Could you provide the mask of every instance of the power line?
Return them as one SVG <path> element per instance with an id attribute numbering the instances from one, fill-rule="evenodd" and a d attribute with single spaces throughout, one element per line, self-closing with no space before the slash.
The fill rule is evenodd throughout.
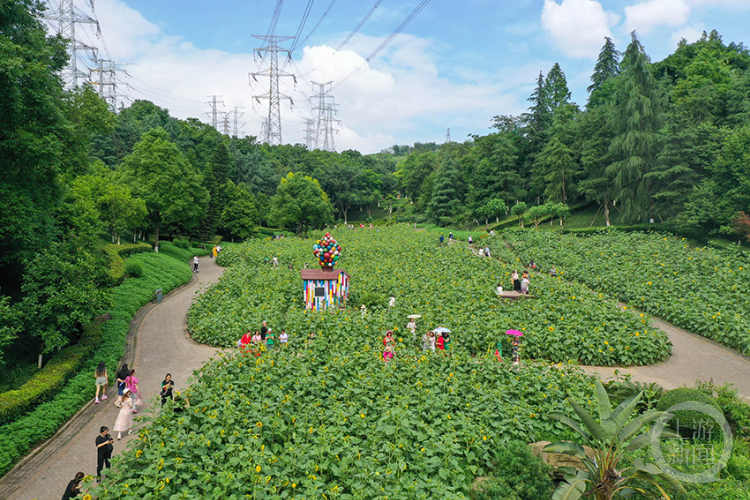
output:
<path id="1" fill-rule="evenodd" d="M 332 0 L 331 2 L 319 20 L 307 36 L 300 44 L 304 44 L 312 35 L 315 32 L 322 22 L 327 16 L 329 12 L 333 6 L 335 4 L 336 0 Z"/>
<path id="2" fill-rule="evenodd" d="M 377 1 L 364 17 L 339 45 L 334 51 L 334 53 L 325 60 L 303 75 L 300 75 L 303 77 L 312 73 L 319 69 L 321 67 L 327 64 L 343 49 L 354 36 L 358 32 L 379 6 L 383 0 L 377 0 Z"/>
<path id="3" fill-rule="evenodd" d="M 336 52 L 340 51 L 363 26 L 379 6 L 383 0 L 377 0 L 377 1 L 367 14 L 364 17 L 352 31 L 343 41 L 336 50 Z"/>
<path id="4" fill-rule="evenodd" d="M 302 31 L 303 30 L 309 16 L 311 10 L 315 0 L 308 0 L 308 3 L 297 31 L 294 37 L 294 40 L 290 48 L 290 56 L 296 48 L 300 36 Z"/>
<path id="5" fill-rule="evenodd" d="M 402 32 L 405 28 L 421 11 L 429 2 L 431 0 L 423 0 L 392 33 L 366 58 L 364 62 L 357 67 L 334 85 L 333 89 L 337 88 L 349 79 L 380 53 L 396 36 Z"/>
<path id="6" fill-rule="evenodd" d="M 277 0 L 273 15 L 269 27 L 265 36 L 266 38 L 274 36 L 283 3 L 283 0 Z"/>

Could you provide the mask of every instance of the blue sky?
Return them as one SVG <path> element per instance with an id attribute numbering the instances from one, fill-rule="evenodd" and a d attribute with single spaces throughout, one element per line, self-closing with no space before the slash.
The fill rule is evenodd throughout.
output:
<path id="1" fill-rule="evenodd" d="M 284 143 L 304 143 L 304 119 L 312 116 L 309 81 L 333 81 L 340 122 L 335 140 L 337 150 L 356 149 L 369 154 L 392 145 L 444 141 L 449 127 L 453 141 L 464 141 L 469 134 L 486 134 L 493 115 L 522 113 L 539 71 L 545 72 L 557 61 L 565 71 L 575 102 L 585 104 L 590 75 L 604 36 L 612 36 L 619 50 L 624 50 L 634 29 L 654 62 L 672 53 L 679 39 L 697 40 L 702 30 L 717 29 L 726 41 L 749 42 L 750 0 L 465 0 L 461 1 L 431 0 L 411 23 L 377 57 L 368 62 L 364 59 L 420 4 L 420 0 L 383 0 L 362 28 L 339 52 L 335 50 L 379 0 L 336 0 L 314 33 L 310 33 L 332 1 L 315 0 L 287 72 L 299 74 L 296 87 L 290 77 L 281 80 L 281 91 L 294 99 L 294 109 L 282 101 L 282 130 Z M 221 112 L 240 109 L 243 135 L 257 135 L 267 111 L 267 101 L 254 101 L 252 97 L 268 91 L 267 80 L 250 87 L 248 73 L 264 69 L 252 55 L 261 42 L 251 35 L 266 34 L 277 0 L 202 2 L 191 0 L 98 0 L 95 5 L 104 37 L 90 40 L 124 68 L 118 93 L 127 99 L 148 98 L 177 116 L 207 119 L 209 95 L 222 95 Z M 293 36 L 298 31 L 308 0 L 284 0 L 275 34 Z M 86 3 L 80 0 L 80 11 L 90 13 Z M 341 83 L 356 68 L 357 72 Z"/>

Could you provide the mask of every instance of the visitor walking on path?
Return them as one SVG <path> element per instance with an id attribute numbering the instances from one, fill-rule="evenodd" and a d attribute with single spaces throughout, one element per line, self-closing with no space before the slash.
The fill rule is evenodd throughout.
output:
<path id="1" fill-rule="evenodd" d="M 95 443 L 97 450 L 97 467 L 96 472 L 97 482 L 101 482 L 101 473 L 104 468 L 110 468 L 110 460 L 114 448 L 113 444 L 114 442 L 113 438 L 109 435 L 109 428 L 103 425 L 100 429 L 100 434 L 95 438 Z"/>
<path id="2" fill-rule="evenodd" d="M 109 397 L 106 394 L 106 390 L 108 383 L 108 379 L 106 365 L 104 361 L 101 361 L 95 371 L 95 378 L 96 390 L 95 403 L 98 404 L 100 403 L 100 390 L 101 392 L 101 400 L 105 400 Z"/>
<path id="3" fill-rule="evenodd" d="M 513 270 L 511 277 L 512 282 L 514 291 L 519 292 L 521 291 L 521 286 L 519 278 L 519 275 L 517 270 Z"/>
<path id="4" fill-rule="evenodd" d="M 194 273 L 198 273 L 199 271 L 199 258 L 196 254 L 193 259 L 193 271 Z"/>
<path id="5" fill-rule="evenodd" d="M 445 346 L 444 339 L 441 332 L 437 332 L 437 336 L 436 341 L 437 350 L 443 351 L 445 350 Z"/>
<path id="6" fill-rule="evenodd" d="M 116 374 L 116 379 L 118 394 L 118 398 L 115 404 L 118 408 L 122 407 L 124 396 L 123 398 L 124 390 L 127 388 L 125 380 L 130 376 L 130 371 L 128 367 L 127 363 L 123 363 L 122 367 Z"/>
<path id="7" fill-rule="evenodd" d="M 133 420 L 133 411 L 132 400 L 130 397 L 130 390 L 126 388 L 123 394 L 125 398 L 123 401 L 114 426 L 113 431 L 118 433 L 117 436 L 118 441 L 122 438 L 122 434 L 124 431 L 128 435 L 132 426 Z"/>
<path id="8" fill-rule="evenodd" d="M 138 379 L 135 375 L 135 369 L 131 369 L 129 377 L 125 379 L 127 390 L 128 388 L 131 399 L 132 407 L 132 413 L 137 413 L 137 407 L 138 399 L 140 399 L 140 394 L 138 388 Z"/>

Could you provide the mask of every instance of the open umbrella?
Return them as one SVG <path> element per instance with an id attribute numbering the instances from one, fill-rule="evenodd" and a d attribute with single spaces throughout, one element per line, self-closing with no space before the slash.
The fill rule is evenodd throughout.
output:
<path id="1" fill-rule="evenodd" d="M 508 335 L 516 336 L 518 337 L 523 336 L 523 333 L 520 331 L 514 329 L 510 329 L 505 332 Z"/>
<path id="2" fill-rule="evenodd" d="M 418 319 L 422 317 L 422 315 L 418 314 L 410 314 L 412 315 L 408 315 L 407 318 L 412 319 Z"/>
<path id="3" fill-rule="evenodd" d="M 436 333 L 450 333 L 452 332 L 448 329 L 444 327 L 439 327 L 432 330 Z"/>

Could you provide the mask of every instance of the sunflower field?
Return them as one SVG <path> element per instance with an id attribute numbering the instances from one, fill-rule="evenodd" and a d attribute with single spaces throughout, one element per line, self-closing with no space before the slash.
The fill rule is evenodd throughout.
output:
<path id="1" fill-rule="evenodd" d="M 476 477 L 492 475 L 502 445 L 514 439 L 526 442 L 570 437 L 562 425 L 545 417 L 550 411 L 570 411 L 566 399 L 573 398 L 594 411 L 593 380 L 567 360 L 630 364 L 653 362 L 667 356 L 670 347 L 666 339 L 641 318 L 619 310 L 614 304 L 580 286 L 549 278 L 532 278 L 533 299 L 507 302 L 496 299 L 494 285 L 508 282 L 511 269 L 498 260 L 475 257 L 465 245 L 438 246 L 432 237 L 403 227 L 379 231 L 339 231 L 335 236 L 342 246 L 340 266 L 352 276 L 349 308 L 315 313 L 302 309 L 301 265 L 313 262 L 312 240 L 291 239 L 256 241 L 222 252 L 219 263 L 228 266 L 222 279 L 197 299 L 189 315 L 189 329 L 195 340 L 231 348 L 247 328 L 258 329 L 264 319 L 277 333 L 284 327 L 290 335 L 289 346 L 256 354 L 239 350 L 214 358 L 197 371 L 189 389 L 153 417 L 115 464 L 106 481 L 91 492 L 102 499 L 229 499 L 252 498 L 340 499 L 390 499 L 466 498 Z M 439 325 L 452 329 L 449 353 L 425 352 L 405 327 L 407 314 L 419 313 L 418 334 Z M 521 366 L 496 360 L 493 349 L 509 327 L 523 330 Z M 397 347 L 394 359 L 384 363 L 382 338 L 386 329 L 394 329 Z M 397 298 L 394 308 L 387 307 L 391 293 Z M 269 263 L 275 256 L 281 264 L 277 269 Z M 307 341 L 308 332 L 316 331 L 315 341 Z"/>
<path id="2" fill-rule="evenodd" d="M 513 231 L 504 233 L 503 237 L 524 263 L 533 258 L 546 271 L 553 265 L 568 279 L 577 281 L 604 293 L 610 294 L 640 310 L 644 311 L 750 356 L 750 256 L 745 252 L 690 246 L 683 238 L 657 233 L 626 233 L 610 230 L 585 236 L 567 235 L 549 231 Z"/>
<path id="3" fill-rule="evenodd" d="M 443 326 L 452 330 L 450 349 L 473 355 L 494 351 L 497 342 L 505 343 L 504 353 L 510 348 L 505 331 L 511 328 L 524 332 L 523 351 L 526 357 L 557 362 L 577 362 L 589 365 L 622 366 L 651 364 L 662 360 L 669 354 L 671 346 L 665 334 L 653 328 L 648 319 L 620 309 L 614 303 L 580 285 L 544 276 L 533 276 L 530 291 L 534 298 L 515 301 L 497 300 L 494 287 L 499 283 L 510 290 L 511 266 L 497 260 L 477 257 L 463 244 L 437 246 L 434 237 L 402 226 L 386 230 L 339 231 L 335 238 L 344 246 L 340 267 L 352 275 L 349 308 L 320 313 L 305 310 L 302 306 L 302 285 L 299 270 L 305 262 L 314 263 L 311 240 L 290 239 L 256 242 L 226 250 L 219 258 L 219 263 L 228 267 L 220 282 L 196 300 L 189 316 L 189 330 L 195 340 L 215 346 L 232 347 L 247 329 L 257 330 L 264 319 L 278 333 L 282 327 L 290 334 L 290 347 L 299 347 L 311 330 L 334 339 L 339 349 L 378 349 L 386 330 L 394 329 L 402 347 L 414 348 L 421 344 L 405 328 L 408 314 L 420 314 L 418 336 L 427 329 Z M 281 264 L 277 269 L 266 262 L 275 256 Z M 387 307 L 390 294 L 396 297 L 395 308 Z M 367 315 L 361 313 L 361 304 L 367 307 Z M 290 263 L 295 270 L 285 269 Z"/>

